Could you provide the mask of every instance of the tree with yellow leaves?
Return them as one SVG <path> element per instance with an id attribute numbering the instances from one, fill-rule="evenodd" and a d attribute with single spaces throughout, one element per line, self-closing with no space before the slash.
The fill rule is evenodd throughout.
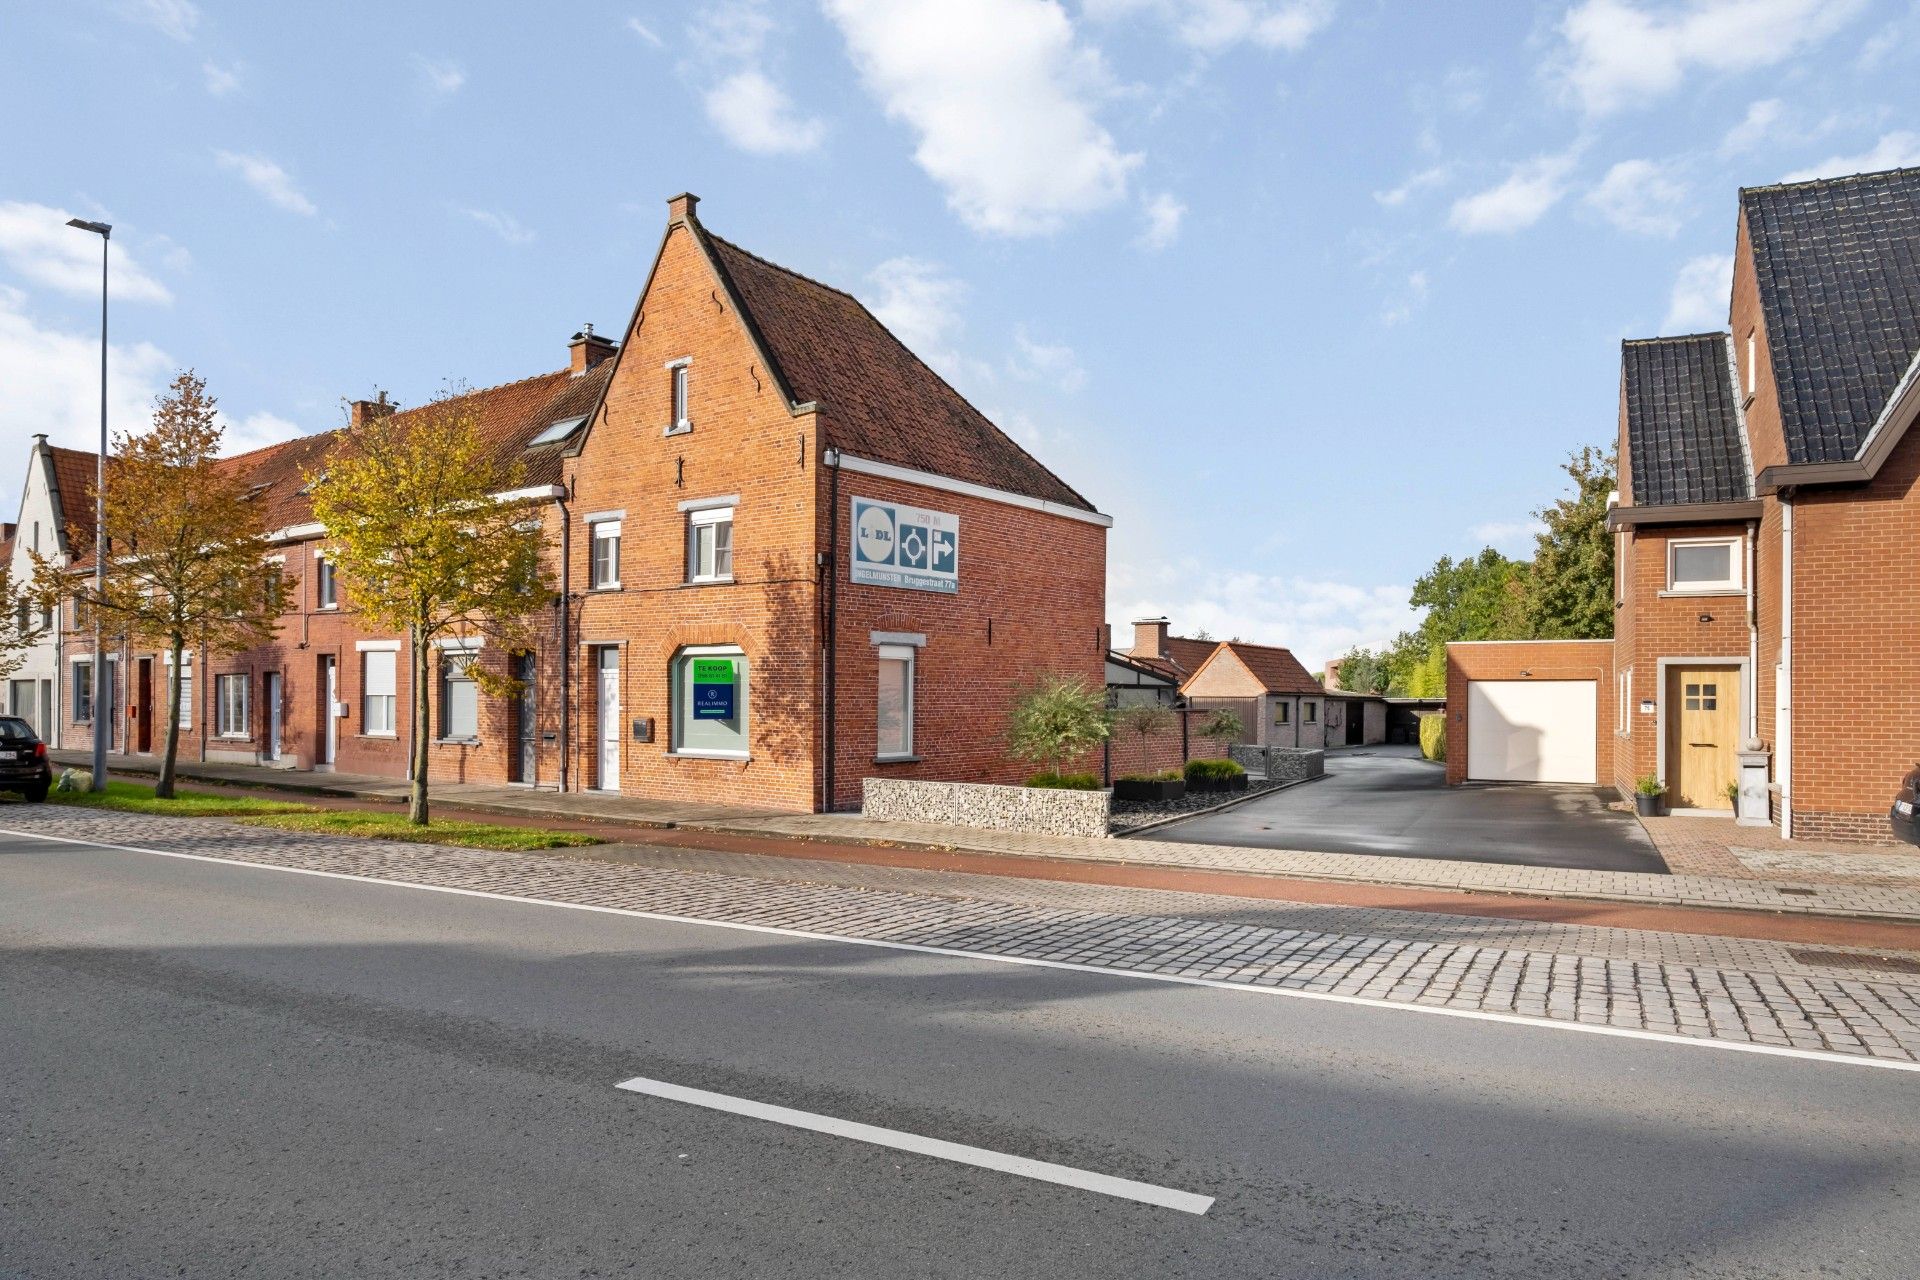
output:
<path id="1" fill-rule="evenodd" d="M 172 660 L 167 680 L 165 737 L 156 797 L 173 797 L 179 735 L 183 656 L 190 644 L 220 651 L 246 650 L 273 638 L 286 600 L 280 577 L 265 561 L 270 550 L 262 512 L 251 500 L 247 479 L 217 457 L 223 432 L 204 380 L 190 370 L 179 373 L 157 401 L 150 430 L 117 435 L 106 468 L 105 531 L 108 549 L 104 589 L 96 590 L 90 578 L 80 590 L 82 600 L 101 611 L 109 634 L 124 634 L 163 646 Z"/>
<path id="2" fill-rule="evenodd" d="M 507 653 L 523 651 L 532 643 L 532 618 L 554 599 L 543 565 L 541 526 L 524 505 L 499 496 L 522 487 L 524 467 L 483 438 L 471 399 L 451 389 L 419 410 L 373 420 L 346 430 L 326 456 L 322 470 L 308 477 L 315 519 L 326 528 L 329 552 L 350 603 L 376 625 L 404 631 L 410 640 L 414 720 L 409 819 L 416 826 L 428 823 L 431 663 L 437 641 L 486 636 Z M 517 692 L 518 684 L 507 675 L 473 660 L 466 671 L 481 691 L 497 697 Z"/>

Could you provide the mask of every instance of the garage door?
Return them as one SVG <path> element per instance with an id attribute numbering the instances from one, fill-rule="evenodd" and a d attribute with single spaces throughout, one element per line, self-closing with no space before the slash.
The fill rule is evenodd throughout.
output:
<path id="1" fill-rule="evenodd" d="M 1468 688 L 1468 748 L 1467 775 L 1469 780 L 1583 783 L 1596 782 L 1596 685 L 1594 681 L 1522 681 L 1472 681 Z"/>

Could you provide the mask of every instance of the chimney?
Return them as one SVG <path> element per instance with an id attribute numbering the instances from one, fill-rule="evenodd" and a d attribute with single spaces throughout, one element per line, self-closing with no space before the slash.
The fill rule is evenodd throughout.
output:
<path id="1" fill-rule="evenodd" d="M 1167 656 L 1167 641 L 1170 625 L 1169 619 L 1165 617 L 1135 619 L 1132 625 L 1134 629 L 1134 644 L 1130 652 L 1132 656 L 1144 657 L 1164 660 Z"/>
<path id="2" fill-rule="evenodd" d="M 358 428 L 366 424 L 386 417 L 396 411 L 397 406 L 389 401 L 386 391 L 379 392 L 376 400 L 358 400 L 350 402 L 349 428 Z"/>
<path id="3" fill-rule="evenodd" d="M 571 372 L 576 375 L 583 373 L 612 356 L 617 348 L 617 344 L 605 337 L 594 333 L 592 324 L 584 324 L 581 331 L 575 333 L 569 343 L 570 363 Z"/>
<path id="4" fill-rule="evenodd" d="M 669 199 L 670 223 L 697 222 L 695 211 L 699 198 L 691 193 L 682 193 Z"/>

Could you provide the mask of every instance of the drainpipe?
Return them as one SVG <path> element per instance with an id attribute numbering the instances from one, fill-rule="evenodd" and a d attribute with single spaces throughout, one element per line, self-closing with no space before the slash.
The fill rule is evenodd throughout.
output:
<path id="1" fill-rule="evenodd" d="M 573 748 L 571 718 L 572 705 L 570 619 L 571 607 L 570 576 L 570 516 L 566 497 L 556 499 L 561 525 L 560 621 L 559 628 L 560 698 L 560 732 L 559 791 L 566 794 L 570 787 L 570 768 Z"/>
<path id="2" fill-rule="evenodd" d="M 832 812 L 835 791 L 836 727 L 835 707 L 837 615 L 838 490 L 841 456 L 837 449 L 827 449 L 822 457 L 830 469 L 829 518 L 829 545 L 825 565 L 827 575 L 823 704 L 823 812 Z"/>
<path id="3" fill-rule="evenodd" d="M 1758 717 L 1757 698 L 1758 676 L 1757 662 L 1758 648 L 1757 593 L 1756 581 L 1758 521 L 1749 521 L 1747 527 L 1745 589 L 1749 644 L 1745 698 L 1746 711 L 1744 732 L 1748 742 L 1758 738 Z"/>
<path id="4" fill-rule="evenodd" d="M 1776 680 L 1776 749 L 1778 756 L 1776 772 L 1781 803 L 1780 832 L 1783 839 L 1792 839 L 1791 793 L 1792 789 L 1792 650 L 1794 509 L 1790 492 L 1784 489 L 1779 496 L 1782 511 L 1781 630 Z"/>

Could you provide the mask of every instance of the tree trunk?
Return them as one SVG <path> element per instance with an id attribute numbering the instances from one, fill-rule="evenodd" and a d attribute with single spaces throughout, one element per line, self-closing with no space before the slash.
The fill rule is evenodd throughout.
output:
<path id="1" fill-rule="evenodd" d="M 181 676 L 184 647 L 184 639 L 177 634 L 170 638 L 171 665 L 169 670 L 167 702 L 168 714 L 163 752 L 159 773 L 154 790 L 156 798 L 173 799 L 179 734 L 180 704 L 182 688 Z"/>
<path id="2" fill-rule="evenodd" d="M 429 823 L 428 768 L 430 740 L 430 673 L 432 653 L 424 627 L 415 625 L 411 630 L 413 700 L 414 704 L 413 749 L 413 766 L 410 786 L 409 823 L 423 827 Z"/>

